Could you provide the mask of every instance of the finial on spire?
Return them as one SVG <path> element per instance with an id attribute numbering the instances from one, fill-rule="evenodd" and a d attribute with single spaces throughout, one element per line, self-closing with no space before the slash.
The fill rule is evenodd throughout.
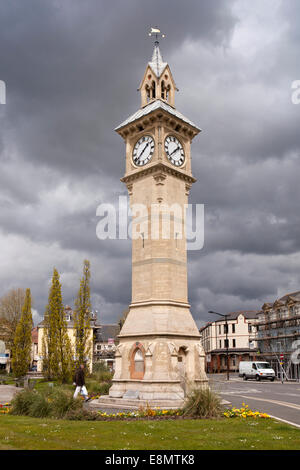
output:
<path id="1" fill-rule="evenodd" d="M 160 29 L 151 27 L 151 29 L 148 35 L 151 37 L 151 36 L 155 35 L 155 45 L 158 45 L 159 43 L 159 37 L 164 38 L 165 36 L 165 34 L 161 33 Z"/>

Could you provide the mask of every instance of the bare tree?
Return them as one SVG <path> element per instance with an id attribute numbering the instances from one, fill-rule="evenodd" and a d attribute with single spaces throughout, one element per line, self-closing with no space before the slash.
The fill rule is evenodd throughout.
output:
<path id="1" fill-rule="evenodd" d="M 25 300 L 25 290 L 21 288 L 12 289 L 0 298 L 0 339 L 4 341 L 7 349 L 12 350 L 16 328 L 21 316 L 22 310 Z"/>

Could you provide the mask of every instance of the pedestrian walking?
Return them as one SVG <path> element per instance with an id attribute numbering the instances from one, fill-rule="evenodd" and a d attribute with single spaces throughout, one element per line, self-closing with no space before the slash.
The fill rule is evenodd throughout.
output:
<path id="1" fill-rule="evenodd" d="M 88 393 L 85 385 L 85 381 L 84 364 L 81 364 L 79 368 L 76 371 L 74 377 L 74 385 L 76 385 L 76 388 L 73 396 L 75 400 L 80 392 L 84 397 L 86 403 L 88 401 L 91 399 L 88 397 Z"/>

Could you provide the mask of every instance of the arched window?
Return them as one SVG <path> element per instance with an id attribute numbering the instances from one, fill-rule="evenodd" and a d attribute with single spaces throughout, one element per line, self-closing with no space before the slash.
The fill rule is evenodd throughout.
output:
<path id="1" fill-rule="evenodd" d="M 138 379 L 142 379 L 144 375 L 145 369 L 145 361 L 144 350 L 143 346 L 139 344 L 133 351 L 131 355 L 130 368 L 130 374 L 131 378 Z"/>
<path id="2" fill-rule="evenodd" d="M 147 104 L 150 100 L 150 89 L 149 85 L 146 85 L 145 90 L 146 88 L 146 98 Z"/>
<path id="3" fill-rule="evenodd" d="M 156 97 L 156 86 L 154 81 L 152 81 L 152 87 L 151 85 L 152 93 L 152 99 L 155 99 Z"/>
<path id="4" fill-rule="evenodd" d="M 169 84 L 166 89 L 166 99 L 165 97 L 166 101 L 170 102 L 169 101 L 170 95 L 170 90 L 171 88 Z"/>
<path id="5" fill-rule="evenodd" d="M 164 81 L 162 81 L 161 84 L 161 97 L 164 101 L 166 97 L 165 96 L 165 90 L 166 90 Z"/>

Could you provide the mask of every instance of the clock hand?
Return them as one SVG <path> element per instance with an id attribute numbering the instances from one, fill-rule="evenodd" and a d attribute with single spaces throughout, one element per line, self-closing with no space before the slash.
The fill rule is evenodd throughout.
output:
<path id="1" fill-rule="evenodd" d="M 146 148 L 149 146 L 149 142 L 148 142 L 142 151 L 138 158 L 140 159 Z"/>
<path id="2" fill-rule="evenodd" d="M 169 156 L 171 157 L 173 154 L 177 152 L 178 149 L 179 151 L 180 147 L 178 146 Z"/>

